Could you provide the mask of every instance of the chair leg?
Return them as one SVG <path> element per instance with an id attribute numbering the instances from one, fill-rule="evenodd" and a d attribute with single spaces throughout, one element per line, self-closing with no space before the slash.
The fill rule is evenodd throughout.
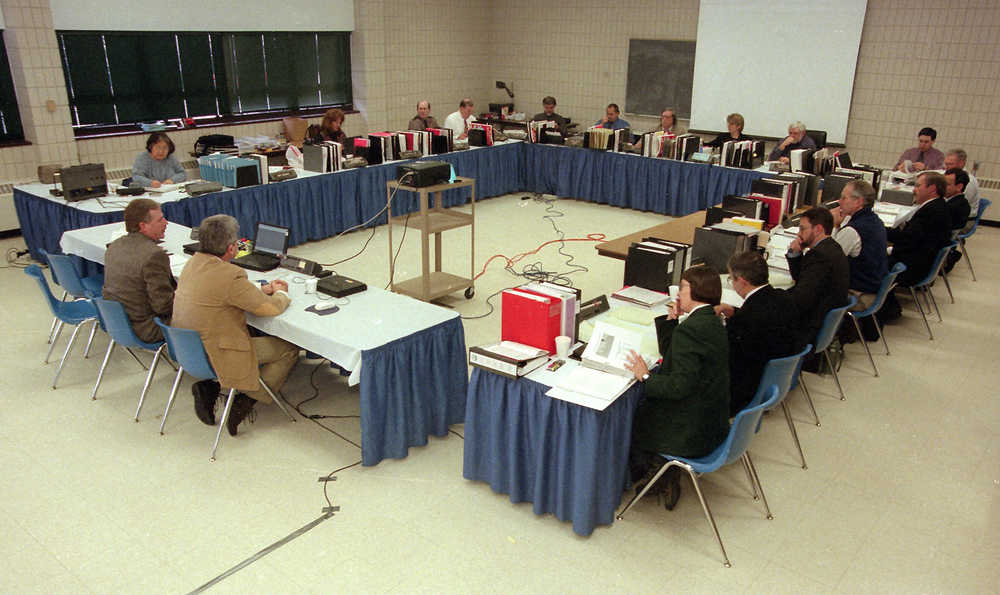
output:
<path id="1" fill-rule="evenodd" d="M 283 401 L 283 399 L 278 397 L 263 381 L 264 380 L 259 380 L 260 384 L 278 406 L 289 418 L 292 422 L 296 422 L 296 419 L 293 417 Z"/>
<path id="2" fill-rule="evenodd" d="M 759 497 L 756 484 L 749 466 L 745 458 L 741 457 L 741 461 L 748 480 L 751 486 L 753 499 L 754 501 L 758 501 Z"/>
<path id="3" fill-rule="evenodd" d="M 932 290 L 931 290 L 929 286 L 925 289 L 929 300 L 928 307 L 928 313 L 930 312 L 930 308 L 931 302 L 939 318 L 939 322 L 943 322 L 943 319 Z"/>
<path id="4" fill-rule="evenodd" d="M 61 318 L 56 325 L 54 335 L 51 339 L 49 349 L 43 363 L 48 364 L 49 360 L 63 328 L 64 324 Z"/>
<path id="5" fill-rule="evenodd" d="M 174 399 L 176 395 L 180 380 L 183 374 L 183 368 L 179 366 L 175 378 L 168 400 L 160 425 L 160 435 L 164 435 L 164 427 Z"/>
<path id="6" fill-rule="evenodd" d="M 875 377 L 879 377 L 879 373 L 873 358 L 872 354 L 865 338 L 862 334 L 859 322 L 853 314 L 849 313 L 847 314 L 853 321 L 859 339 L 865 348 L 867 354 L 872 365 Z M 877 322 L 874 323 L 878 326 Z"/>
<path id="7" fill-rule="evenodd" d="M 752 473 L 753 479 L 756 483 L 761 496 L 761 499 L 766 512 L 766 518 L 769 520 L 773 520 L 773 516 L 771 512 L 768 504 L 754 464 L 753 463 L 748 450 L 744 454 L 745 463 Z"/>
<path id="8" fill-rule="evenodd" d="M 135 353 L 131 348 L 126 348 L 127 352 L 131 355 L 142 368 L 144 370 L 148 370 L 148 368 Z"/>
<path id="9" fill-rule="evenodd" d="M 833 365 L 832 360 L 829 354 L 829 350 L 824 350 L 824 354 L 829 365 L 834 379 L 840 395 L 840 400 L 846 400 L 846 396 L 842 388 L 837 370 Z"/>
<path id="10" fill-rule="evenodd" d="M 110 339 L 109 344 L 96 381 L 91 397 L 92 400 L 96 400 L 96 396 L 109 360 L 115 345 L 114 339 Z"/>
<path id="11" fill-rule="evenodd" d="M 961 250 L 963 254 L 970 269 L 970 272 L 972 276 L 973 282 L 977 281 L 976 277 L 967 248 L 963 240 L 960 245 L 961 246 Z"/>
<path id="12" fill-rule="evenodd" d="M 644 487 L 641 491 L 634 495 L 633 497 L 626 506 L 616 517 L 620 521 L 628 511 L 642 498 L 663 475 L 673 462 L 671 461 L 663 465 L 659 471 L 654 476 Z"/>
<path id="13" fill-rule="evenodd" d="M 943 277 L 946 287 L 947 291 L 948 291 L 951 303 L 954 305 L 955 301 L 947 274 L 942 268 L 941 272 L 941 276 Z"/>
<path id="14" fill-rule="evenodd" d="M 693 471 L 689 468 L 687 468 L 689 474 L 692 479 L 695 491 L 701 504 L 703 511 L 713 530 L 724 559 L 724 565 L 728 568 L 732 566 L 726 553 L 723 543 L 713 516 L 700 488 L 697 478 Z"/>
<path id="15" fill-rule="evenodd" d="M 58 378 L 62 370 L 68 354 L 70 351 L 77 335 L 83 323 L 76 325 L 62 357 L 53 380 L 52 387 L 54 390 L 56 387 Z"/>
<path id="16" fill-rule="evenodd" d="M 819 428 L 821 425 L 819 418 L 812 399 L 807 387 L 801 374 L 799 371 L 799 385 L 802 389 L 803 393 L 812 412 L 814 417 L 815 425 Z"/>
<path id="17" fill-rule="evenodd" d="M 883 343 L 885 350 L 885 355 L 888 356 L 890 355 L 890 351 L 886 340 L 884 332 L 881 327 L 881 326 L 876 318 L 875 324 L 879 337 Z"/>
<path id="18" fill-rule="evenodd" d="M 165 342 L 155 352 L 147 375 L 144 384 L 137 407 L 134 419 L 135 423 L 139 421 L 139 415 L 146 395 L 155 373 L 160 356 L 165 348 Z"/>
<path id="19" fill-rule="evenodd" d="M 790 412 L 785 401 L 782 401 L 781 405 L 789 428 L 793 438 L 793 440 L 798 450 L 802 464 L 803 470 L 807 469 L 807 465 L 804 456 Z"/>
<path id="20" fill-rule="evenodd" d="M 214 462 L 217 458 L 215 456 L 222 431 L 225 426 L 230 414 L 232 406 L 235 400 L 236 390 L 231 388 L 229 392 L 227 400 L 221 420 L 219 422 L 219 426 L 210 458 L 210 461 Z"/>
<path id="21" fill-rule="evenodd" d="M 84 359 L 87 359 L 89 356 L 89 352 L 91 348 L 94 337 L 95 337 L 96 331 L 99 325 L 97 320 L 95 317 L 93 324 L 88 340 L 84 353 Z"/>
<path id="22" fill-rule="evenodd" d="M 54 335 L 56 328 L 56 326 L 59 321 L 58 317 L 54 316 L 51 324 L 49 333 L 47 343 L 51 344 L 55 341 Z M 64 290 L 62 297 L 61 296 L 60 301 L 66 301 L 66 297 L 68 296 L 68 292 Z"/>
<path id="23" fill-rule="evenodd" d="M 933 340 L 933 335 L 928 321 L 922 305 L 919 300 L 917 296 L 916 292 L 912 286 L 909 289 L 909 290 L 914 301 L 922 318 L 929 335 L 929 340 Z"/>

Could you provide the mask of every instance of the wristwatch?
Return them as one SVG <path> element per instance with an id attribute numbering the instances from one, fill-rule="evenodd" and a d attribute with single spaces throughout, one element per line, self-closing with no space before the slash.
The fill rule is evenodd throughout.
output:
<path id="1" fill-rule="evenodd" d="M 644 373 L 640 379 L 640 382 L 644 382 L 648 380 L 650 378 L 650 374 L 647 372 L 648 373 Z"/>

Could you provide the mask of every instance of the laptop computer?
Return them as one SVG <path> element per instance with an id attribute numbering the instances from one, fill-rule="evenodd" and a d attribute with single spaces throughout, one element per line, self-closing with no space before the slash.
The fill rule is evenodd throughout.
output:
<path id="1" fill-rule="evenodd" d="M 258 271 L 269 271 L 278 267 L 283 256 L 287 253 L 289 238 L 289 228 L 265 223 L 258 222 L 256 229 L 253 251 L 251 254 L 232 259 L 232 264 L 248 269 Z"/>

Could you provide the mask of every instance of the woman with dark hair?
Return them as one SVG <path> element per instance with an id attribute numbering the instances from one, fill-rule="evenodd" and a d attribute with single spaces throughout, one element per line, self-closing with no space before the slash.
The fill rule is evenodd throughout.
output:
<path id="1" fill-rule="evenodd" d="M 134 187 L 157 188 L 164 184 L 171 184 L 186 181 L 186 174 L 184 169 L 173 155 L 175 148 L 173 141 L 163 132 L 153 132 L 148 138 L 146 144 L 146 152 L 139 154 L 135 160 L 132 170 L 132 181 L 129 185 Z"/>
<path id="2" fill-rule="evenodd" d="M 309 127 L 308 135 L 308 143 L 314 144 L 326 141 L 332 141 L 340 143 L 344 143 L 346 139 L 346 134 L 342 131 L 342 126 L 345 119 L 345 115 L 343 111 L 337 108 L 333 108 L 326 111 L 320 126 L 313 125 Z"/>
<path id="3" fill-rule="evenodd" d="M 689 457 L 699 457 L 709 454 L 724 441 L 729 430 L 729 367 L 728 340 L 725 328 L 712 307 L 720 303 L 722 290 L 719 273 L 709 266 L 694 266 L 683 272 L 678 298 L 670 307 L 668 314 L 654 319 L 662 362 L 654 372 L 650 372 L 644 360 L 632 351 L 627 367 L 644 386 L 643 399 L 635 414 L 630 455 L 630 466 L 634 483 L 663 464 L 660 453 Z M 668 509 L 673 509 L 680 492 L 680 468 L 673 467 L 661 481 Z"/>

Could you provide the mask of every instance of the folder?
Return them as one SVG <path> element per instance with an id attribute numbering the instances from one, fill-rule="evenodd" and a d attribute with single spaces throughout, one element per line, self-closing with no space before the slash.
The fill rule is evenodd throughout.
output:
<path id="1" fill-rule="evenodd" d="M 562 306 L 561 301 L 547 296 L 542 296 L 516 289 L 505 289 L 501 295 L 501 340 L 512 341 L 545 350 L 551 353 L 555 352 L 555 337 L 560 335 Z"/>

